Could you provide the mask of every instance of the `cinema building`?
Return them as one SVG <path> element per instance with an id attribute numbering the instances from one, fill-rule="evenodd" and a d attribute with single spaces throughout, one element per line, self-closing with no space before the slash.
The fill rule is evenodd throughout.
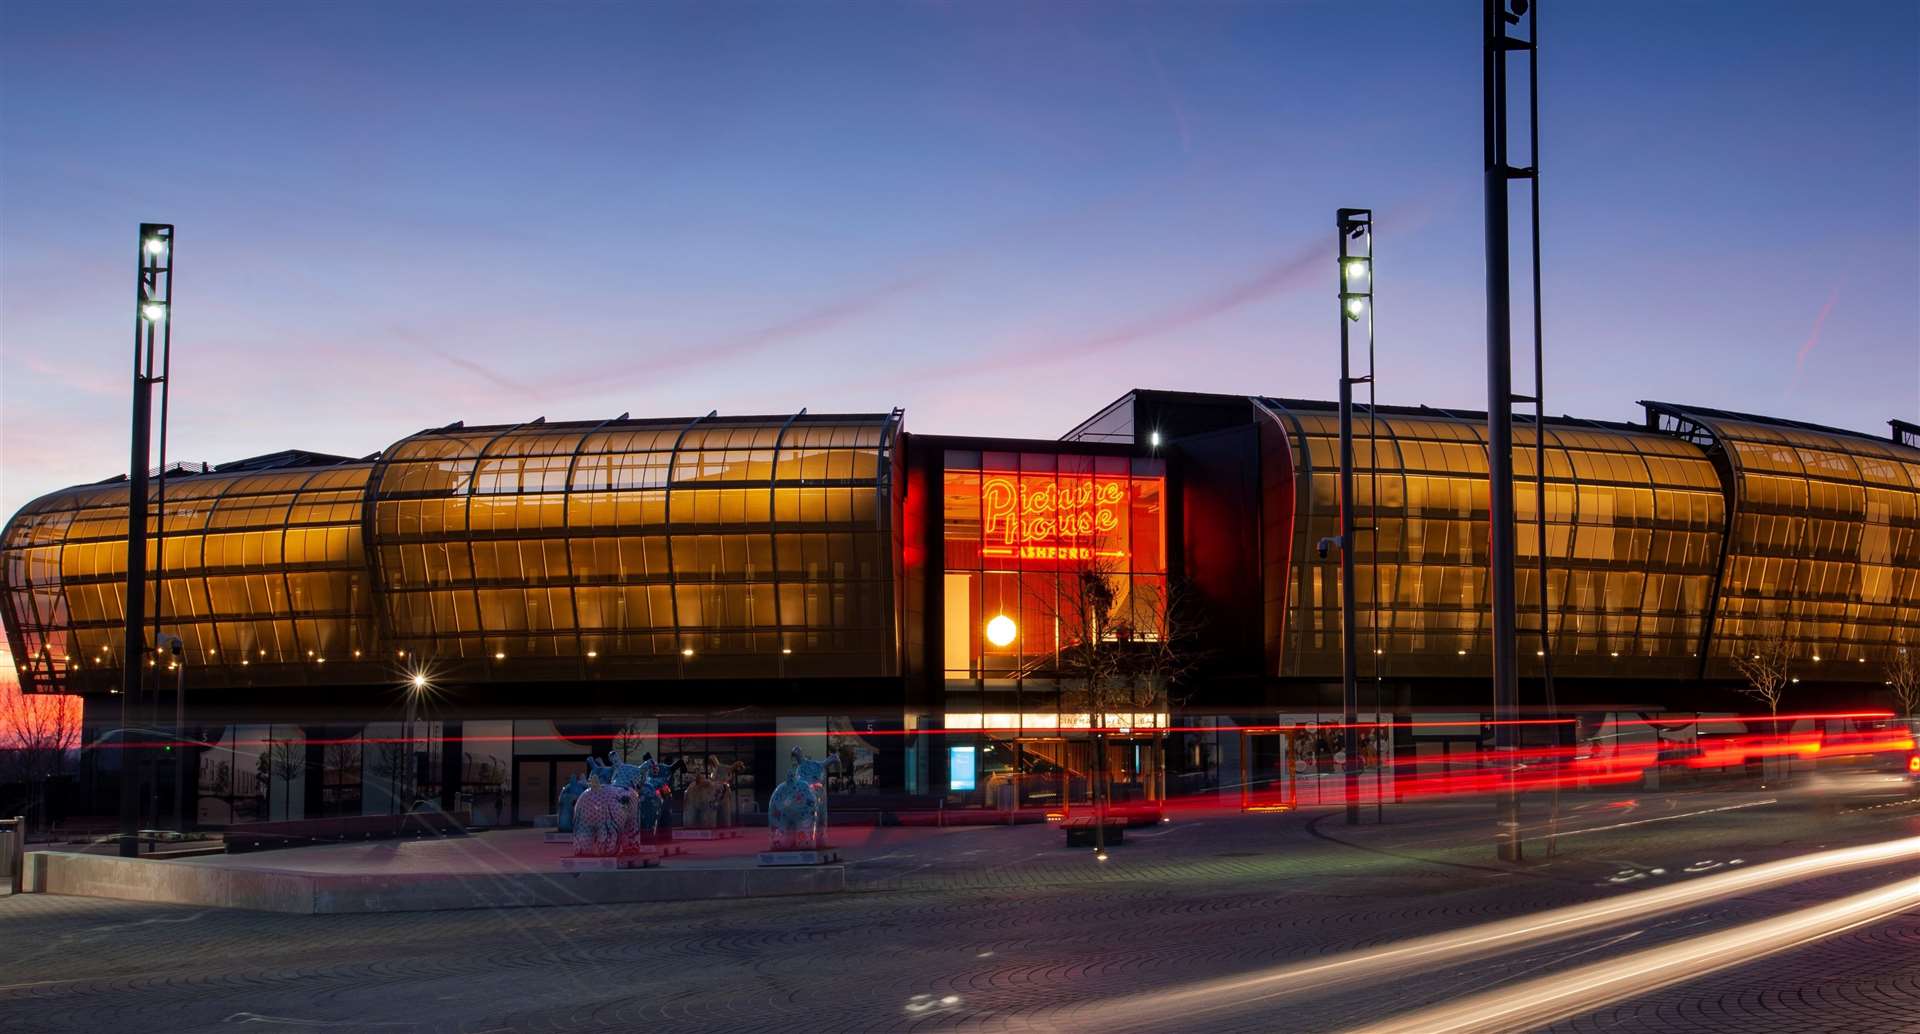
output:
<path id="1" fill-rule="evenodd" d="M 205 825 L 386 812 L 427 800 L 472 811 L 476 823 L 529 822 L 591 750 L 742 762 L 741 808 L 764 802 L 792 747 L 835 757 L 830 790 L 976 806 L 1045 806 L 1086 793 L 1091 727 L 1107 728 L 1105 769 L 1137 796 L 1224 791 L 1251 762 L 1237 728 L 1338 717 L 1342 650 L 1338 526 L 1336 413 L 1324 402 L 1135 390 L 1051 441 L 911 435 L 895 412 L 548 422 L 422 430 L 365 459 L 292 451 L 169 474 L 151 533 L 148 612 L 182 649 L 145 657 L 152 682 L 135 704 L 135 725 L 171 731 L 176 688 L 185 688 L 184 746 L 163 762 L 199 771 L 195 819 Z M 1560 714 L 1745 712 L 1733 656 L 1784 635 L 1795 656 L 1789 707 L 1884 705 L 1885 668 L 1903 643 L 1920 649 L 1920 428 L 1896 421 L 1890 437 L 1649 401 L 1644 422 L 1547 421 L 1544 500 L 1534 492 L 1534 426 L 1516 428 L 1522 702 L 1540 710 L 1549 660 Z M 1490 697 L 1485 424 L 1481 413 L 1387 406 L 1357 415 L 1358 650 L 1364 716 L 1435 721 L 1393 735 L 1396 754 L 1479 745 Z M 120 738 L 127 487 L 118 477 L 35 499 L 4 528 L 0 615 L 26 690 L 84 696 L 89 744 Z M 111 814 L 122 751 L 86 752 L 86 790 Z M 1541 636 L 1539 523 L 1545 517 L 1547 636 Z"/>

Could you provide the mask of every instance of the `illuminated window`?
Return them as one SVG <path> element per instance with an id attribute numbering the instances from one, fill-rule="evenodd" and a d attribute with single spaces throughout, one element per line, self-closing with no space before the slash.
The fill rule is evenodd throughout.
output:
<path id="1" fill-rule="evenodd" d="M 1625 428 L 1547 427 L 1545 504 L 1536 500 L 1533 429 L 1526 422 L 1515 428 L 1517 592 L 1524 672 L 1538 655 L 1541 593 L 1545 591 L 1556 671 L 1601 674 L 1614 649 L 1635 659 L 1637 673 L 1682 676 L 1692 670 L 1684 658 L 1699 645 L 1698 617 L 1710 592 L 1724 516 L 1718 476 L 1702 449 L 1669 437 Z M 1356 551 L 1361 656 L 1390 668 L 1413 658 L 1436 664 L 1487 653 L 1485 422 L 1468 418 L 1383 413 L 1371 420 L 1363 408 L 1355 417 L 1356 502 L 1362 527 Z M 1296 483 L 1292 562 L 1283 661 L 1287 675 L 1334 676 L 1340 671 L 1339 557 L 1318 557 L 1316 542 L 1339 533 L 1337 415 L 1331 406 L 1290 408 L 1268 401 L 1289 439 Z M 1543 513 L 1549 576 L 1543 587 L 1538 572 Z"/>
<path id="2" fill-rule="evenodd" d="M 1075 628 L 1099 627 L 1110 637 L 1154 634 L 1165 593 L 1164 468 L 1160 459 L 949 450 L 942 485 L 945 668 L 949 679 L 1042 677 L 1057 666 L 1058 651 L 1086 633 Z M 996 618 L 1005 618 L 1018 633 L 998 643 L 987 631 Z M 1090 601 L 1097 601 L 1101 612 L 1091 621 Z"/>
<path id="3" fill-rule="evenodd" d="M 892 418 L 800 418 L 608 422 L 429 432 L 396 445 L 383 461 L 375 527 L 377 552 L 389 578 L 416 591 L 389 595 L 391 625 L 406 643 L 456 658 L 580 658 L 592 651 L 595 674 L 670 674 L 698 656 L 702 675 L 774 674 L 788 657 L 787 673 L 883 674 L 889 671 L 892 581 L 891 453 L 897 426 Z M 449 520 L 415 530 L 402 515 L 424 503 L 454 511 Z"/>

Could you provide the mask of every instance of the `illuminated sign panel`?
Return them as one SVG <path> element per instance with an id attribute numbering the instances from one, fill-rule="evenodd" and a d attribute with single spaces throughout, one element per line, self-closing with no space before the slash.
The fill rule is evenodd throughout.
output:
<path id="1" fill-rule="evenodd" d="M 987 472 L 981 480 L 982 555 L 986 557 L 1016 557 L 1023 560 L 1064 561 L 1126 558 L 1128 550 L 1114 546 L 1102 548 L 1099 540 L 1121 529 L 1128 500 L 1127 480 L 1067 476 L 1043 479 L 1021 478 L 1016 475 Z"/>

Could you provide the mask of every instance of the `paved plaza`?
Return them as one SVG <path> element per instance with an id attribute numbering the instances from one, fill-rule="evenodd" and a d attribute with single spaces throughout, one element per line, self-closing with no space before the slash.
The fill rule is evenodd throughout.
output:
<path id="1" fill-rule="evenodd" d="M 1755 793 L 1571 799 L 1553 858 L 1544 857 L 1546 824 L 1530 818 L 1529 862 L 1511 867 L 1491 861 L 1489 807 L 1476 803 L 1388 812 L 1387 824 L 1348 827 L 1335 812 L 1245 816 L 1206 812 L 1130 835 L 1105 864 L 1061 846 L 1059 831 L 1041 826 L 844 830 L 852 892 L 829 896 L 671 904 L 463 910 L 397 915 L 292 916 L 39 895 L 0 900 L 0 1030 L 28 1031 L 172 1030 L 589 1031 L 1075 1030 L 1102 1003 L 1654 887 L 1817 849 L 1920 834 L 1920 805 L 1851 810 L 1777 803 Z M 1560 1022 L 1563 1031 L 1767 1030 L 1914 1031 L 1920 1011 L 1920 915 L 1909 913 Z M 1913 874 L 1912 865 L 1871 867 L 1662 913 L 1594 935 L 1550 941 L 1495 960 L 1411 968 L 1376 982 L 1319 988 L 1250 1003 L 1222 998 L 1182 1020 L 1132 1029 L 1337 1031 L 1507 983 L 1757 919 Z M 527 832 L 475 836 L 457 850 L 512 852 Z"/>

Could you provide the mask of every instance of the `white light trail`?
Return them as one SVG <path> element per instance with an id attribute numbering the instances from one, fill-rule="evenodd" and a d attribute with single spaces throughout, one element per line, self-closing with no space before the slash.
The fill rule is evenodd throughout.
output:
<path id="1" fill-rule="evenodd" d="M 1637 996 L 1876 921 L 1920 905 L 1920 878 L 1912 878 L 1875 890 L 1763 920 L 1534 979 L 1398 1017 L 1356 1030 L 1353 1034 L 1450 1034 L 1529 1030 L 1593 1010 L 1620 999 Z"/>
<path id="2" fill-rule="evenodd" d="M 1126 995 L 1062 1013 L 1063 1029 L 1161 1029 L 1176 1021 L 1189 1024 L 1199 1014 L 1236 1009 L 1305 990 L 1322 990 L 1334 984 L 1405 972 L 1416 967 L 1449 966 L 1631 922 L 1643 922 L 1655 916 L 1785 884 L 1859 868 L 1920 858 L 1920 835 L 1897 840 L 1824 851 L 1684 881 L 1670 885 L 1404 941 L 1381 948 L 1352 952 L 1321 960 L 1286 965 L 1251 974 L 1199 982 L 1171 990 Z"/>
<path id="3" fill-rule="evenodd" d="M 1551 839 L 1619 829 L 1648 824 L 1767 805 L 1778 803 L 1774 797 L 1762 800 L 1742 803 L 1671 815 L 1665 815 L 1602 826 L 1588 827 L 1548 834 L 1542 837 L 1524 839 Z"/>

